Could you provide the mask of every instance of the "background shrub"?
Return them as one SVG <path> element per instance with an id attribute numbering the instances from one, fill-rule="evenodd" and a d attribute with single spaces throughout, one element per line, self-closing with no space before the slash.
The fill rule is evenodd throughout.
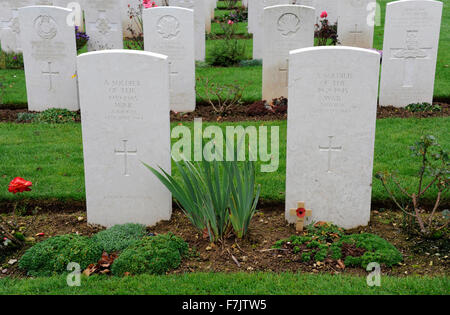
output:
<path id="1" fill-rule="evenodd" d="M 80 120 L 80 115 L 78 112 L 74 112 L 64 109 L 60 109 L 52 108 L 39 113 L 33 118 L 33 122 L 41 123 L 58 124 L 64 123 L 75 122 Z"/>
<path id="2" fill-rule="evenodd" d="M 23 56 L 21 53 L 6 53 L 2 51 L 0 51 L 0 69 L 24 69 Z"/>
<path id="3" fill-rule="evenodd" d="M 29 275 L 36 276 L 49 276 L 64 272 L 70 262 L 75 262 L 79 264 L 82 270 L 92 263 L 96 263 L 102 255 L 102 248 L 88 237 L 71 234 L 53 237 L 39 243 L 28 249 L 19 261 L 19 267 L 27 271 Z"/>
<path id="4" fill-rule="evenodd" d="M 102 249 L 108 253 L 111 253 L 121 251 L 125 249 L 133 243 L 143 238 L 146 234 L 146 228 L 144 225 L 136 224 L 125 224 L 121 225 L 116 225 L 106 230 L 100 232 L 93 236 L 93 240 L 100 245 Z"/>
<path id="5" fill-rule="evenodd" d="M 167 234 L 150 237 L 146 237 L 127 248 L 122 253 L 114 262 L 111 270 L 113 274 L 121 276 L 128 272 L 133 275 L 148 273 L 149 274 L 163 274 L 168 271 L 176 268 L 180 265 L 182 258 L 188 251 L 188 244 L 182 239 L 173 235 L 171 232 Z"/>

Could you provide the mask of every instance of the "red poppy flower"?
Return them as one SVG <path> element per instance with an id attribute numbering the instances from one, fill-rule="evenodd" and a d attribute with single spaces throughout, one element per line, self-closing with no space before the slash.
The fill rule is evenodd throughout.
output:
<path id="1" fill-rule="evenodd" d="M 322 18 L 326 18 L 328 15 L 326 11 L 323 11 L 320 16 Z"/>
<path id="2" fill-rule="evenodd" d="M 305 217 L 306 211 L 304 208 L 298 208 L 296 211 L 297 217 L 301 218 Z"/>
<path id="3" fill-rule="evenodd" d="M 8 188 L 8 191 L 14 194 L 19 193 L 26 191 L 31 191 L 30 187 L 32 186 L 32 182 L 19 177 L 17 177 L 11 181 Z"/>

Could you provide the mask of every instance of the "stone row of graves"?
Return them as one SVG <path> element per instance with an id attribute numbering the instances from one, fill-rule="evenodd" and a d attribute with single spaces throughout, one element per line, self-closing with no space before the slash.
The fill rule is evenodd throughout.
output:
<path id="1" fill-rule="evenodd" d="M 71 10 L 54 6 L 28 6 L 18 9 L 18 14 L 30 109 L 37 110 L 54 107 L 76 110 L 81 108 L 88 216 L 89 222 L 108 226 L 130 222 L 152 225 L 171 216 L 172 202 L 170 194 L 155 177 L 146 171 L 141 161 L 171 171 L 169 110 L 187 111 L 195 109 L 195 82 L 196 10 L 172 6 L 147 9 L 143 13 L 145 51 L 115 49 L 90 52 L 77 57 L 73 27 L 66 23 Z M 369 220 L 377 101 L 379 86 L 380 54 L 376 51 L 358 47 L 343 46 L 314 47 L 313 29 L 317 14 L 315 8 L 299 5 L 278 5 L 264 8 L 262 33 L 266 43 L 263 50 L 264 96 L 289 95 L 286 179 L 286 219 L 296 221 L 289 212 L 301 200 L 306 202 L 306 207 L 313 209 L 312 220 L 329 221 L 346 228 L 367 224 Z M 429 0 L 405 0 L 391 3 L 387 5 L 383 64 L 380 96 L 395 105 L 406 105 L 412 101 L 431 101 L 442 10 L 442 2 Z M 113 6 L 114 1 L 100 1 L 103 9 Z M 94 8 L 97 1 L 90 0 Z"/>
<path id="2" fill-rule="evenodd" d="M 411 103 L 432 102 L 442 8 L 440 1 L 405 0 L 389 3 L 387 7 L 385 28 L 379 104 L 403 107 Z M 43 37 L 35 31 L 37 24 L 26 19 L 25 25 L 21 25 L 19 17 L 19 6 L 37 3 L 51 3 L 63 7 L 70 0 L 5 0 L 0 10 L 2 47 L 24 51 L 26 71 L 29 110 L 40 110 L 53 107 L 59 107 L 75 110 L 79 109 L 77 93 L 75 38 L 70 26 L 64 27 L 66 18 L 61 18 L 61 31 L 51 38 L 50 34 Z M 195 110 L 195 60 L 205 60 L 205 31 L 216 1 L 210 1 L 206 15 L 203 4 L 205 0 L 169 0 L 170 7 L 158 7 L 163 10 L 144 14 L 145 50 L 168 55 L 171 63 L 171 109 L 179 112 Z M 314 46 L 314 28 L 319 18 L 317 9 L 307 6 L 283 4 L 293 0 L 249 0 L 249 32 L 253 32 L 254 53 L 259 54 L 258 42 L 272 44 L 260 45 L 263 62 L 263 99 L 269 100 L 287 95 L 288 79 L 288 52 L 294 49 Z M 123 35 L 122 18 L 123 4 L 121 0 L 93 0 L 83 3 L 86 30 L 90 38 L 88 50 L 93 51 L 105 49 L 123 49 Z M 329 20 L 339 20 L 338 34 L 342 46 L 352 46 L 371 49 L 373 40 L 373 24 L 367 23 L 371 16 L 367 10 L 375 6 L 374 0 L 341 0 L 337 9 L 332 6 L 327 10 Z M 46 26 L 50 27 L 54 21 L 49 20 Z M 173 7 L 183 7 L 187 10 L 178 10 Z M 304 4 L 317 5 L 312 1 Z M 325 8 L 321 3 L 318 7 Z"/>

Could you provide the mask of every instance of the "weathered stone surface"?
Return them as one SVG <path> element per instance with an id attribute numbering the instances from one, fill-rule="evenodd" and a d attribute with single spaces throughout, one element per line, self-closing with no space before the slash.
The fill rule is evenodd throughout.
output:
<path id="1" fill-rule="evenodd" d="M 288 95 L 288 67 L 289 51 L 296 49 L 314 46 L 314 26 L 315 10 L 310 7 L 295 5 L 280 5 L 268 7 L 264 9 L 264 26 L 263 33 L 264 43 L 271 43 L 263 46 L 263 99 L 269 101 L 273 99 Z"/>
<path id="2" fill-rule="evenodd" d="M 185 112 L 194 111 L 196 103 L 195 86 L 194 34 L 194 12 L 189 9 L 177 7 L 156 7 L 158 8 L 145 9 L 143 14 L 144 24 L 144 42 L 145 50 L 162 54 L 169 57 L 170 71 L 170 98 L 171 110 L 178 112 Z"/>
<path id="3" fill-rule="evenodd" d="M 29 110 L 40 111 L 50 108 L 62 108 L 70 110 L 79 110 L 76 70 L 76 59 L 77 55 L 74 26 L 67 25 L 67 17 L 71 10 L 52 6 L 30 6 L 19 9 L 19 17 L 22 33 L 22 42 Z"/>
<path id="4" fill-rule="evenodd" d="M 133 223 L 152 225 L 161 220 L 168 220 L 171 216 L 171 194 L 142 163 L 146 163 L 154 167 L 160 166 L 170 172 L 171 163 L 170 148 L 169 97 L 169 64 L 166 56 L 148 52 L 124 50 L 108 50 L 79 55 L 78 60 L 78 68 L 82 124 L 87 204 L 88 222 L 109 227 L 116 224 Z"/>
<path id="5" fill-rule="evenodd" d="M 306 48 L 290 52 L 289 69 L 289 90 L 286 187 L 286 219 L 293 224 L 297 218 L 290 216 L 289 210 L 296 207 L 298 201 L 306 202 L 308 209 L 312 209 L 312 220 L 332 222 L 346 229 L 368 224 L 370 218 L 371 192 L 377 101 L 380 55 L 374 51 L 358 48 L 330 47 Z"/>
<path id="6" fill-rule="evenodd" d="M 443 2 L 427 0 L 409 0 L 388 3 L 386 10 L 386 21 L 384 34 L 383 57 L 381 77 L 380 100 L 380 105 L 385 106 L 392 105 L 398 107 L 404 107 L 412 103 L 432 103 L 434 89 L 435 75 Z"/>

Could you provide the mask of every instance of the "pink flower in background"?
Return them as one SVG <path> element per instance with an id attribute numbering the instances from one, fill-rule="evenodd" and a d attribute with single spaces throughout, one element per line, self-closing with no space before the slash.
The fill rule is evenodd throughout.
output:
<path id="1" fill-rule="evenodd" d="M 228 24 L 231 25 L 235 24 L 234 23 L 232 20 L 228 20 Z"/>
<path id="2" fill-rule="evenodd" d="M 157 7 L 157 6 L 154 1 L 150 0 L 143 0 L 143 4 L 144 8 L 148 8 Z"/>
<path id="3" fill-rule="evenodd" d="M 328 15 L 326 11 L 323 11 L 320 16 L 322 18 L 326 18 Z"/>

